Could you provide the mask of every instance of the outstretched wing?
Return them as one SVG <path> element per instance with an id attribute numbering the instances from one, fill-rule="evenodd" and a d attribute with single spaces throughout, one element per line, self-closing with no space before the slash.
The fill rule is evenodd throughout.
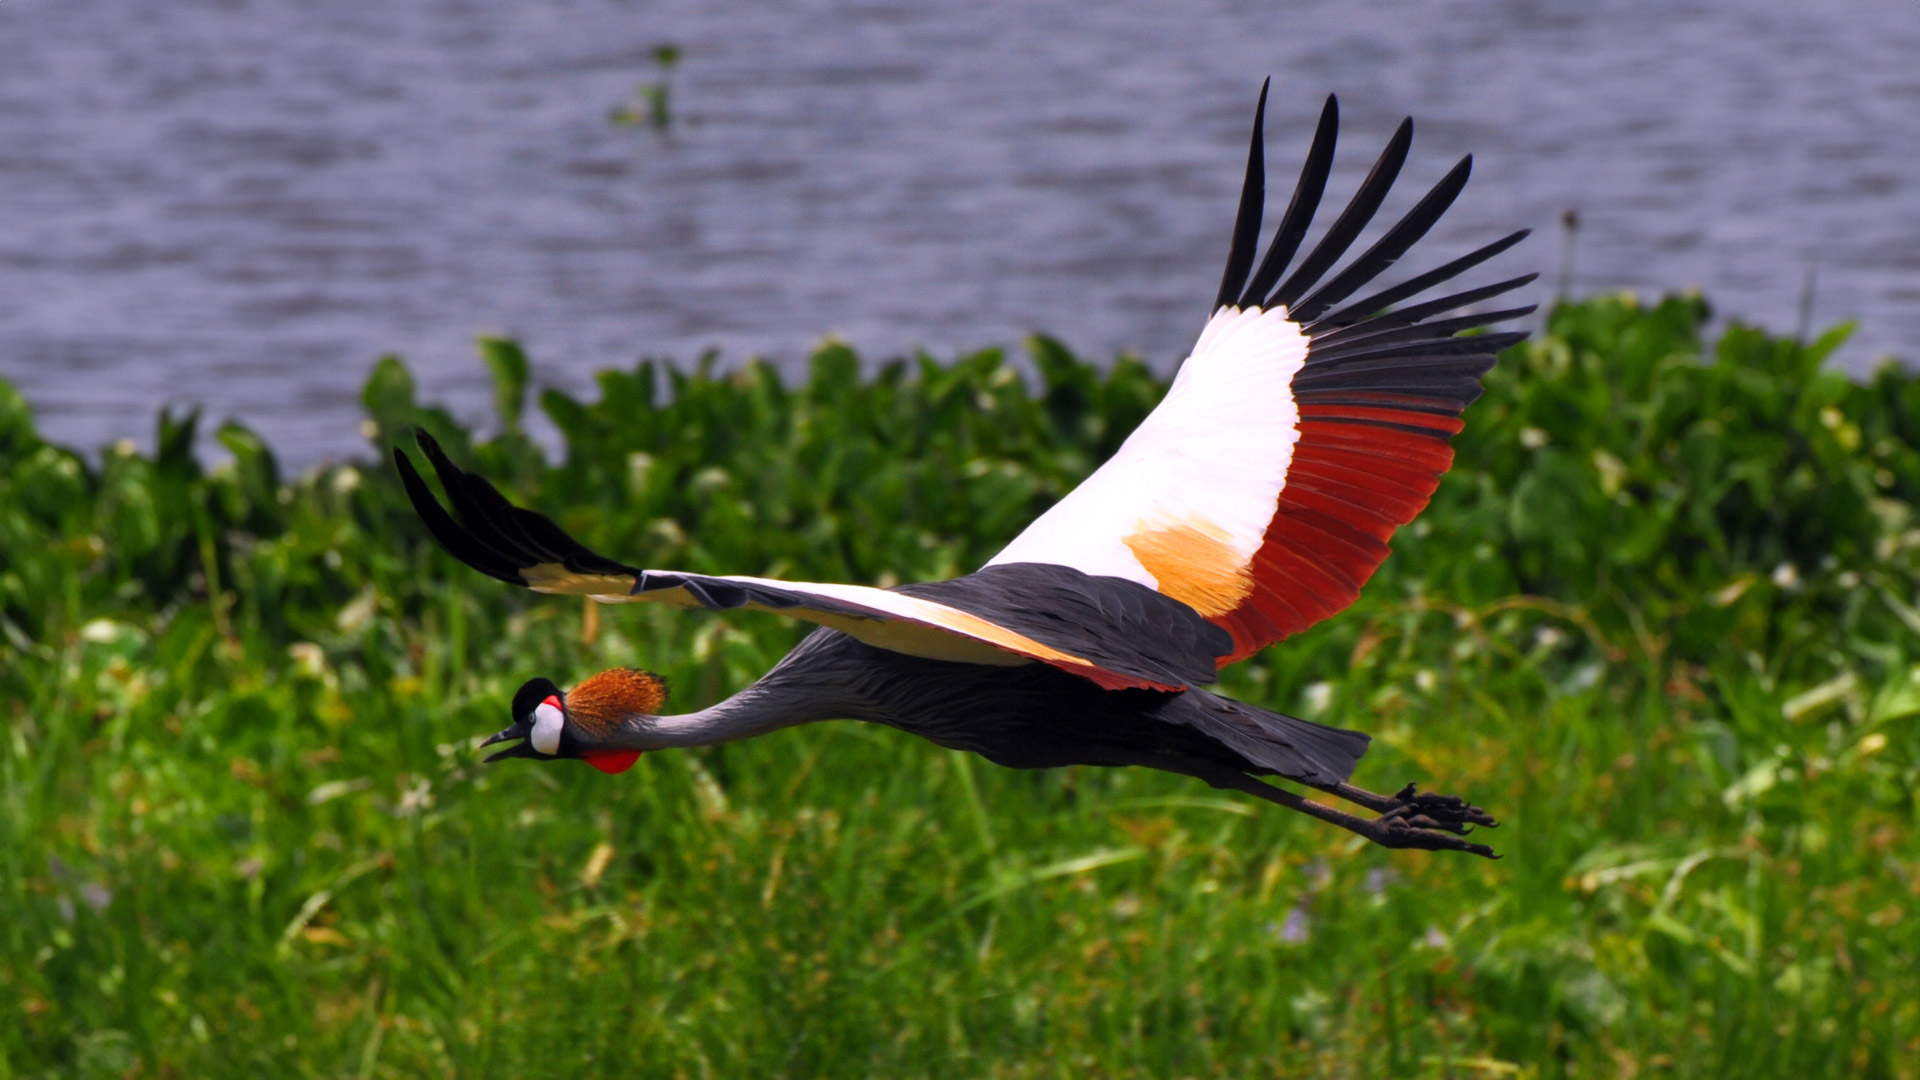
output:
<path id="1" fill-rule="evenodd" d="M 1343 269 L 1328 276 L 1376 213 L 1407 156 L 1413 122 L 1404 121 L 1350 202 L 1291 274 L 1286 271 L 1303 241 L 1330 172 L 1338 123 L 1337 101 L 1329 96 L 1296 188 L 1264 258 L 1254 267 L 1264 199 L 1263 85 L 1229 258 L 1213 314 L 1166 396 L 1109 461 L 1023 532 L 988 564 L 1052 563 L 1139 582 L 1182 601 L 1233 635 L 1223 666 L 1346 608 L 1388 554 L 1391 533 L 1421 512 L 1453 458 L 1449 443 L 1497 352 L 1525 338 L 1525 333 L 1456 334 L 1527 314 L 1532 306 L 1438 318 L 1525 285 L 1531 274 L 1389 310 L 1503 252 L 1527 235 L 1521 230 L 1407 281 L 1349 302 L 1424 235 L 1456 198 L 1468 178 L 1472 157 L 1464 158 L 1401 219 Z"/>
<path id="2" fill-rule="evenodd" d="M 1024 587 L 1028 596 L 1036 582 L 995 580 L 999 574 L 970 575 L 971 587 L 898 591 L 851 585 L 789 582 L 742 576 L 712 576 L 636 568 L 593 553 L 544 515 L 516 507 L 484 479 L 455 467 L 431 437 L 422 431 L 416 436 L 458 515 L 458 521 L 436 499 L 403 450 L 393 451 L 404 485 L 419 516 L 442 546 L 468 566 L 501 580 L 540 592 L 587 596 L 603 602 L 656 602 L 672 606 L 771 611 L 834 628 L 875 646 L 915 656 L 982 664 L 1046 663 L 1109 688 L 1185 689 L 1190 682 L 1213 682 L 1214 661 L 1229 643 L 1207 638 L 1208 624 L 1159 640 L 1178 644 L 1171 657 L 1162 650 L 1134 650 L 1103 641 L 1069 621 L 1012 628 L 1007 597 Z M 1099 604 L 1105 597 L 1098 580 L 1059 567 L 1041 583 Z M 1164 624 L 1169 614 L 1135 597 L 1128 608 L 1143 625 Z M 1110 588 L 1138 589 L 1129 582 L 1110 582 Z"/>

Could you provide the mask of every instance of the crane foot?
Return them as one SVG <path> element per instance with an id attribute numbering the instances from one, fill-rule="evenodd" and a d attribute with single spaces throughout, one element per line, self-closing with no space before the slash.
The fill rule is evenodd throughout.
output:
<path id="1" fill-rule="evenodd" d="M 1417 791 L 1415 784 L 1410 783 L 1392 796 L 1385 796 L 1345 783 L 1329 785 L 1313 785 L 1344 800 L 1374 811 L 1386 819 L 1407 819 L 1422 817 L 1430 822 L 1429 827 L 1464 835 L 1475 826 L 1498 828 L 1498 821 L 1482 809 L 1457 796 Z"/>
<path id="2" fill-rule="evenodd" d="M 1383 812 L 1384 817 L 1424 817 L 1434 822 L 1434 826 L 1463 835 L 1475 826 L 1498 828 L 1499 822 L 1482 809 L 1457 796 L 1429 792 L 1419 793 L 1413 783 L 1409 783 L 1391 798 L 1397 805 Z"/>
<path id="3" fill-rule="evenodd" d="M 1390 813 L 1357 826 L 1347 826 L 1372 842 L 1388 848 L 1440 851 L 1460 851 L 1491 859 L 1501 858 L 1488 845 L 1466 841 L 1460 837 L 1471 827 L 1458 823 L 1440 821 L 1420 813 L 1400 814 Z"/>
<path id="4" fill-rule="evenodd" d="M 1313 785 L 1346 801 L 1376 812 L 1380 816 L 1371 820 L 1352 818 L 1357 824 L 1340 823 L 1384 847 L 1463 851 L 1489 858 L 1499 858 L 1488 846 L 1459 839 L 1479 827 L 1498 828 L 1498 821 L 1482 809 L 1457 796 L 1418 791 L 1412 782 L 1391 796 L 1381 795 L 1344 782 L 1330 785 Z"/>

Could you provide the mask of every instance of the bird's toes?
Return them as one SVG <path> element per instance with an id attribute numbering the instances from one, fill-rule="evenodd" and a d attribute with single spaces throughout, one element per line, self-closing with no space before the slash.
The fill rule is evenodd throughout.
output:
<path id="1" fill-rule="evenodd" d="M 1428 792 L 1417 792 L 1415 785 L 1410 783 L 1393 797 L 1399 805 L 1386 812 L 1386 816 L 1405 817 L 1419 815 L 1450 825 L 1467 825 L 1497 828 L 1500 823 L 1483 809 L 1458 796 Z"/>
<path id="2" fill-rule="evenodd" d="M 1388 848 L 1440 851 L 1459 851 L 1491 859 L 1500 858 L 1489 846 L 1460 839 L 1461 828 L 1452 828 L 1422 817 L 1377 818 L 1378 832 L 1372 839 Z"/>

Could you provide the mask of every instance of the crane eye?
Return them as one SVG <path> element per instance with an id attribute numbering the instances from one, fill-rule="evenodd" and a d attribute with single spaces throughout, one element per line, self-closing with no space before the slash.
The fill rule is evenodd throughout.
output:
<path id="1" fill-rule="evenodd" d="M 532 711 L 533 726 L 528 740 L 533 748 L 543 754 L 555 755 L 559 748 L 564 716 L 557 697 L 549 696 Z"/>

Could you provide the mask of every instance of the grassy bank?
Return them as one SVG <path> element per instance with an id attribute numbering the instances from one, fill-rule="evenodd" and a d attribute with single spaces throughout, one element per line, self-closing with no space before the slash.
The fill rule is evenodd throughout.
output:
<path id="1" fill-rule="evenodd" d="M 710 703 L 768 668 L 800 631 L 773 617 L 586 608 L 489 583 L 433 549 L 386 466 L 340 467 L 288 480 L 255 432 L 221 428 L 232 462 L 207 472 L 192 459 L 193 418 L 163 418 L 154 456 L 113 448 L 97 461 L 42 442 L 21 399 L 0 383 L 0 1076 L 1201 1076 L 1920 1075 L 1920 821 L 1920 378 L 1889 369 L 1863 385 L 1821 368 L 1824 350 L 1736 328 L 1702 357 L 1697 301 L 1599 301 L 1560 309 L 1546 335 L 1507 354 L 1458 442 L 1459 464 L 1354 610 L 1230 672 L 1229 693 L 1378 735 L 1357 779 L 1375 789 L 1417 780 L 1467 795 L 1501 815 L 1500 862 L 1375 850 L 1300 817 L 1142 770 L 1008 772 L 886 730 L 832 723 L 704 751 L 650 755 L 618 779 L 578 765 L 476 767 L 472 742 L 506 724 L 505 701 L 521 680 L 637 663 L 667 674 L 684 709 Z M 1030 380 L 997 353 L 888 366 L 865 378 L 847 350 L 828 345 L 792 385 L 765 369 L 606 372 L 597 401 L 539 397 L 568 440 L 554 466 L 522 435 L 528 364 L 510 342 L 486 341 L 500 413 L 485 441 L 419 400 L 404 366 L 383 361 L 364 396 L 382 447 L 415 425 L 598 548 L 642 565 L 883 584 L 964 573 L 1109 453 L 1164 389 L 1137 363 L 1096 368 L 1036 340 Z"/>

